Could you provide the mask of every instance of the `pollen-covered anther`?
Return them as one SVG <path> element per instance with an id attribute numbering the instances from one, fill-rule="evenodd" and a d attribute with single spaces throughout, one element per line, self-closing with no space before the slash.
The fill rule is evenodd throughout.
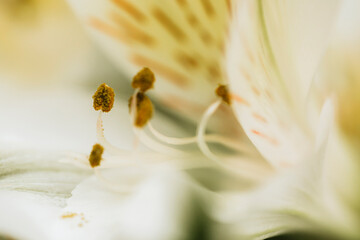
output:
<path id="1" fill-rule="evenodd" d="M 225 85 L 219 85 L 216 89 L 215 91 L 216 95 L 220 97 L 224 102 L 230 105 L 231 103 L 230 95 L 228 89 L 229 88 Z"/>
<path id="2" fill-rule="evenodd" d="M 113 89 L 104 83 L 103 82 L 98 88 L 92 98 L 93 98 L 93 106 L 96 111 L 100 110 L 104 112 L 109 112 L 112 108 L 113 107 L 115 94 Z"/>
<path id="3" fill-rule="evenodd" d="M 151 101 L 143 92 L 139 92 L 136 96 L 136 112 L 135 116 L 134 123 L 135 126 L 140 128 L 146 125 L 146 124 L 151 118 L 153 114 L 153 105 Z M 132 95 L 129 100 L 129 108 L 131 112 L 132 107 L 133 97 Z"/>
<path id="4" fill-rule="evenodd" d="M 138 89 L 143 93 L 152 88 L 154 88 L 153 87 L 155 80 L 155 76 L 153 72 L 148 68 L 145 67 L 134 76 L 132 82 L 132 86 L 134 89 Z"/>
<path id="5" fill-rule="evenodd" d="M 95 144 L 93 147 L 89 157 L 89 162 L 92 168 L 99 166 L 102 159 L 102 155 L 104 150 L 103 146 L 99 144 Z"/>

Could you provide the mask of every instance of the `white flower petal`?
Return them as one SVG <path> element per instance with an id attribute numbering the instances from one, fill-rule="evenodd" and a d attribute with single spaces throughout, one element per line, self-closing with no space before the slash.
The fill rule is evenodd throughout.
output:
<path id="1" fill-rule="evenodd" d="M 75 161 L 74 157 L 66 154 L 47 153 L 43 153 L 31 151 L 7 151 L 2 150 L 0 154 L 0 189 L 7 190 L 30 193 L 41 196 L 56 205 L 62 206 L 67 198 L 71 196 L 71 192 L 78 183 L 88 176 L 90 172 L 79 168 L 74 165 L 61 163 L 61 160 L 68 159 Z"/>
<path id="2" fill-rule="evenodd" d="M 351 239 L 355 239 L 360 236 L 360 232 L 358 227 L 360 223 L 360 219 L 359 215 L 360 211 L 360 207 L 359 203 L 360 199 L 360 192 L 358 187 L 360 166 L 359 155 L 359 144 L 351 141 L 335 126 L 334 126 L 330 135 L 328 148 L 326 154 L 326 163 L 325 167 L 326 175 L 326 184 L 325 186 L 327 197 L 324 202 L 328 207 L 329 211 L 334 215 L 338 226 L 344 230 L 344 234 L 351 236 Z"/>
<path id="3" fill-rule="evenodd" d="M 323 231 L 327 228 L 331 229 L 335 225 L 322 202 L 321 179 L 321 172 L 314 171 L 314 164 L 307 164 L 306 168 L 288 172 L 277 177 L 255 191 L 241 194 L 230 194 L 220 199 L 220 206 L 215 213 L 216 217 L 225 224 L 225 228 L 229 233 L 229 239 L 262 239 L 284 233 L 301 231 L 317 233 Z M 336 232 L 337 228 L 330 230 Z"/>
<path id="4" fill-rule="evenodd" d="M 207 105 L 215 99 L 214 90 L 218 83 L 223 82 L 224 78 L 222 61 L 223 57 L 224 41 L 227 31 L 231 5 L 230 0 L 194 0 L 190 1 L 144 0 L 135 1 L 125 0 L 69 0 L 71 5 L 88 27 L 100 40 L 103 46 L 116 62 L 119 67 L 128 74 L 133 75 L 141 68 L 145 66 L 150 67 L 157 76 L 157 80 L 154 95 L 175 112 L 180 111 L 187 117 L 194 119 L 198 118 Z"/>
<path id="5" fill-rule="evenodd" d="M 41 240 L 47 240 L 51 239 L 50 231 L 61 210 L 61 208 L 49 202 L 41 196 L 29 193 L 1 190 L 0 191 L 0 237 L 9 237 L 9 239 L 18 239 Z"/>
<path id="6" fill-rule="evenodd" d="M 328 150 L 326 154 L 326 168 L 328 180 L 328 191 L 333 200 L 329 203 L 340 224 L 344 225 L 348 232 L 354 234 L 354 238 L 358 238 L 360 232 L 358 227 L 360 223 L 360 191 L 358 186 L 360 167 L 360 124 L 360 116 L 359 112 L 360 102 L 359 92 L 360 88 L 360 73 L 359 69 L 360 55 L 360 49 L 359 45 L 360 33 L 357 26 L 360 22 L 358 13 L 360 6 L 357 1 L 346 1 L 347 5 L 343 10 L 336 37 L 333 41 L 325 62 L 323 70 L 322 81 L 326 94 L 331 94 L 336 101 L 335 118 L 336 120 L 331 133 Z"/>
<path id="7" fill-rule="evenodd" d="M 312 151 L 313 137 L 306 122 L 305 109 L 306 96 L 316 67 L 321 56 L 334 19 L 336 15 L 336 8 L 339 1 L 303 1 L 299 0 L 293 1 L 243 1 L 238 7 L 231 33 L 231 39 L 227 52 L 227 69 L 234 101 L 234 108 L 239 120 L 248 136 L 258 148 L 261 153 L 274 165 L 278 167 L 285 167 L 296 163 Z"/>
<path id="8" fill-rule="evenodd" d="M 150 239 L 158 240 L 181 239 L 186 235 L 187 224 L 185 220 L 188 214 L 187 209 L 191 204 L 192 198 L 188 180 L 183 176 L 168 170 L 164 171 L 156 171 L 132 193 L 130 194 L 123 194 L 109 190 L 94 177 L 87 180 L 81 184 L 73 191 L 73 195 L 68 202 L 68 206 L 64 209 L 63 214 L 77 214 L 72 217 L 66 218 L 63 217 L 58 224 L 57 229 L 61 231 L 65 228 L 71 229 L 66 236 L 62 235 L 58 239 L 101 239 L 115 239 L 122 238 L 131 240 Z M 123 179 L 124 182 L 130 180 L 120 174 L 130 175 L 125 171 L 120 172 L 113 171 L 112 176 L 115 172 L 118 176 L 117 179 Z M 111 173 L 104 176 L 110 177 Z"/>
<path id="9" fill-rule="evenodd" d="M 334 211 L 334 207 L 329 204 L 333 197 L 326 189 L 329 185 L 328 179 L 324 167 L 328 146 L 328 136 L 333 122 L 328 120 L 333 118 L 333 105 L 330 100 L 325 103 L 318 124 L 322 125 L 317 134 L 316 154 L 311 157 L 305 158 L 298 166 L 279 173 L 261 186 L 253 190 L 227 194 L 223 198 L 219 198 L 220 208 L 215 211 L 215 216 L 226 224 L 224 228 L 230 230 L 229 239 L 237 239 L 240 237 L 244 239 L 262 239 L 284 233 L 293 232 L 310 232 L 321 235 L 336 234 L 335 236 L 351 236 L 346 230 L 351 227 L 345 225 L 349 222 L 344 221 L 344 215 L 336 215 Z"/>

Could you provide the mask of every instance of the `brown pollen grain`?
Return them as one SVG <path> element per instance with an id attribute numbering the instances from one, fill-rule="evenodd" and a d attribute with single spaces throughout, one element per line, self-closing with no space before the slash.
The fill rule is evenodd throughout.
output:
<path id="1" fill-rule="evenodd" d="M 132 87 L 135 89 L 140 89 L 140 92 L 145 92 L 153 87 L 155 80 L 155 76 L 154 74 L 149 68 L 145 67 L 143 69 L 136 74 L 133 78 L 132 83 Z"/>
<path id="2" fill-rule="evenodd" d="M 225 85 L 220 85 L 216 88 L 215 92 L 217 96 L 221 97 L 224 102 L 230 105 L 231 103 L 230 97 L 228 89 L 229 88 Z"/>
<path id="3" fill-rule="evenodd" d="M 145 126 L 146 124 L 151 118 L 153 114 L 153 106 L 151 101 L 144 93 L 140 92 L 139 92 L 136 97 L 136 112 L 134 124 L 137 127 L 141 128 Z M 131 96 L 129 100 L 129 108 L 131 111 L 132 104 L 132 100 L 133 96 Z"/>
<path id="4" fill-rule="evenodd" d="M 104 83 L 97 88 L 97 89 L 92 98 L 93 98 L 93 106 L 96 111 L 100 110 L 104 112 L 109 112 L 112 108 L 113 107 L 115 94 L 113 89 Z"/>
<path id="5" fill-rule="evenodd" d="M 102 155 L 104 150 L 103 146 L 99 144 L 96 144 L 94 145 L 89 157 L 89 162 L 92 168 L 99 166 L 102 159 Z"/>

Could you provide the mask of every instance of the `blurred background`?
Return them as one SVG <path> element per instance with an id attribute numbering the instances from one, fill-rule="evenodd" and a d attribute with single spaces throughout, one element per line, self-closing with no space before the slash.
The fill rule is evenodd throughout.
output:
<path id="1" fill-rule="evenodd" d="M 92 95 L 98 85 L 104 82 L 109 83 L 116 89 L 117 97 L 126 99 L 132 94 L 129 84 L 129 77 L 121 74 L 98 49 L 96 45 L 85 31 L 64 0 L 0 0 L 0 99 L 2 110 L 0 117 L 0 142 L 11 147 L 17 146 L 40 149 L 62 149 L 88 152 L 95 139 L 95 127 L 97 115 L 92 108 Z M 125 134 L 130 135 L 131 131 L 127 115 L 127 108 L 120 104 L 114 106 L 120 111 L 113 111 L 115 115 L 111 124 L 112 131 L 107 133 L 110 138 Z M 114 139 L 120 144 L 127 146 L 129 141 Z"/>

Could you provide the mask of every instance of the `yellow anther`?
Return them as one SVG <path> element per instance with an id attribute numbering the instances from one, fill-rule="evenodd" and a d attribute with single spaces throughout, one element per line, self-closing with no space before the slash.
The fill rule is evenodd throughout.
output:
<path id="1" fill-rule="evenodd" d="M 100 144 L 96 144 L 94 145 L 89 157 L 89 162 L 92 168 L 99 166 L 102 159 L 102 156 L 104 149 Z"/>
<path id="2" fill-rule="evenodd" d="M 216 88 L 215 92 L 217 96 L 221 97 L 224 102 L 230 105 L 231 103 L 230 97 L 228 89 L 229 88 L 225 85 L 220 85 Z"/>
<path id="3" fill-rule="evenodd" d="M 135 126 L 140 128 L 146 125 L 147 122 L 151 119 L 153 112 L 153 106 L 151 101 L 144 93 L 140 92 L 137 94 L 136 101 L 136 111 L 134 123 Z M 133 99 L 132 95 L 129 100 L 129 108 L 131 111 L 132 107 L 132 97 Z"/>
<path id="4" fill-rule="evenodd" d="M 92 98 L 93 98 L 93 106 L 96 111 L 100 110 L 104 112 L 108 112 L 112 109 L 114 102 L 114 96 L 115 98 L 114 90 L 110 87 L 104 83 L 100 85 L 95 93 Z"/>
<path id="5" fill-rule="evenodd" d="M 153 88 L 153 85 L 155 81 L 155 76 L 153 72 L 148 68 L 145 67 L 134 76 L 132 82 L 132 87 L 135 89 L 139 89 L 141 93 L 142 92 L 145 92 L 150 89 Z"/>

